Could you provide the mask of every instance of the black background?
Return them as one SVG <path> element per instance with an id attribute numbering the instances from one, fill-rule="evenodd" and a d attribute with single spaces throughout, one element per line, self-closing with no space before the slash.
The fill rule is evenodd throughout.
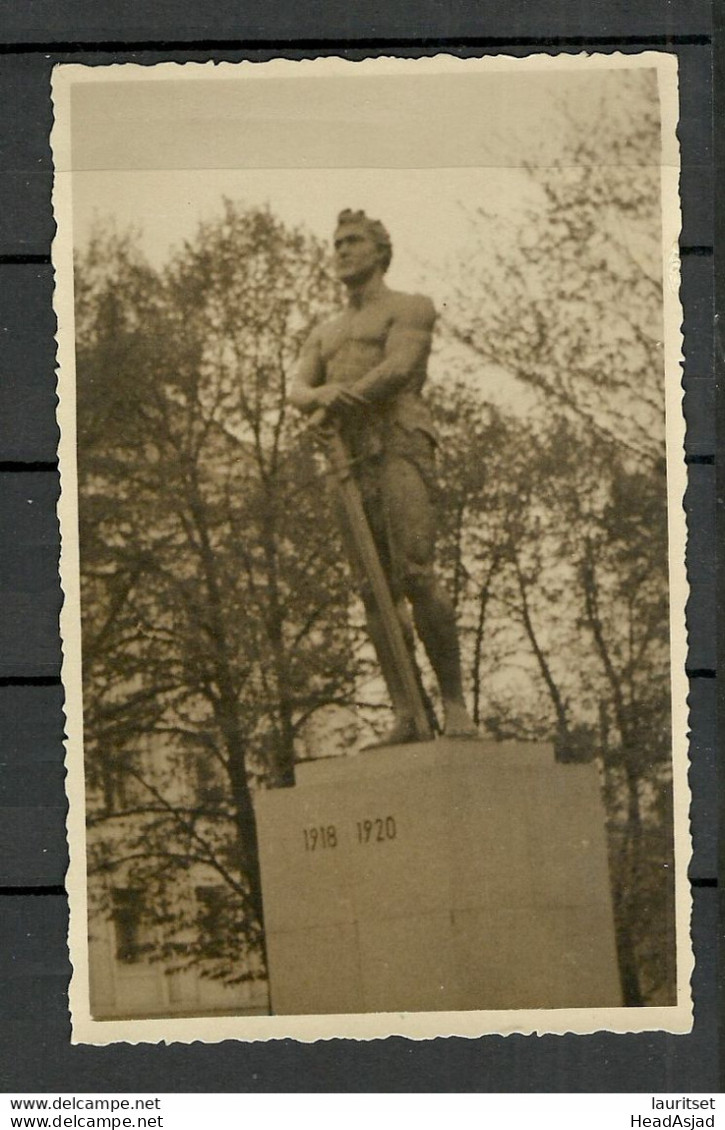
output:
<path id="1" fill-rule="evenodd" d="M 85 0 L 26 0 L 10 5 L 0 8 L 0 628 L 0 1026 L 0 1082 L 4 1091 L 369 1091 L 710 1091 L 718 1089 L 718 1029 L 725 993 L 718 993 L 717 946 L 724 918 L 718 916 L 718 799 L 716 773 L 717 718 L 725 726 L 725 697 L 716 685 L 716 533 L 725 534 L 725 510 L 716 493 L 715 444 L 717 349 L 713 313 L 725 293 L 721 256 L 713 256 L 714 168 L 722 166 L 722 131 L 716 131 L 713 156 L 712 76 L 723 74 L 722 53 L 712 25 L 722 24 L 722 7 L 703 0 L 496 0 L 490 3 L 438 0 L 379 0 L 373 3 L 260 3 Z M 685 325 L 690 601 L 688 606 L 694 854 L 692 859 L 695 1028 L 687 1037 L 656 1033 L 435 1040 L 333 1041 L 308 1046 L 288 1040 L 260 1044 L 71 1046 L 67 998 L 67 906 L 63 887 L 66 862 L 60 665 L 56 445 L 51 243 L 50 73 L 55 62 L 151 62 L 332 54 L 504 53 L 522 55 L 542 51 L 640 51 L 648 47 L 675 52 L 680 60 L 683 231 L 681 236 Z"/>

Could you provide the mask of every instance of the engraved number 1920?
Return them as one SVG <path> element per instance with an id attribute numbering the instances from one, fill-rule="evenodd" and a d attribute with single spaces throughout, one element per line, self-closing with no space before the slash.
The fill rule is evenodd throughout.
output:
<path id="1" fill-rule="evenodd" d="M 388 816 L 384 818 L 367 819 L 357 822 L 357 837 L 358 843 L 365 844 L 395 839 L 397 830 L 394 816 Z"/>
<path id="2" fill-rule="evenodd" d="M 306 851 L 315 851 L 321 849 L 329 849 L 337 847 L 337 830 L 335 825 L 330 825 L 324 826 L 320 825 L 303 829 L 304 841 Z"/>

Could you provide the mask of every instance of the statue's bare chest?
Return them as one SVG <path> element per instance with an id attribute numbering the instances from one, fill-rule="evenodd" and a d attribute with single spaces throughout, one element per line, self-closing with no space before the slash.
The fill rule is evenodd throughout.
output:
<path id="1" fill-rule="evenodd" d="M 389 333 L 394 320 L 393 311 L 381 305 L 357 311 L 348 311 L 323 327 L 321 335 L 321 350 L 323 363 L 327 366 L 334 365 L 336 359 L 348 358 L 352 362 L 356 356 L 368 359 L 373 355 L 382 356 Z"/>

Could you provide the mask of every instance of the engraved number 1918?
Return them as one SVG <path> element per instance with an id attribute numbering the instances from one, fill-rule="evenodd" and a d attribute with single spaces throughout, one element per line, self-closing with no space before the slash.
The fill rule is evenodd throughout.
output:
<path id="1" fill-rule="evenodd" d="M 331 849 L 337 847 L 337 830 L 335 825 L 330 825 L 324 826 L 320 825 L 303 829 L 305 848 L 306 851 L 315 851 L 321 849 Z"/>

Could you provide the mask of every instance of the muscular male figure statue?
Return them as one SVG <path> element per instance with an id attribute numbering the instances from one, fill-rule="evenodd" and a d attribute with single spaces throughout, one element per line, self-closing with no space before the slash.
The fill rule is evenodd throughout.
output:
<path id="1" fill-rule="evenodd" d="M 414 623 L 439 683 L 444 711 L 444 732 L 450 736 L 474 736 L 478 733 L 466 709 L 462 692 L 459 649 L 453 608 L 435 576 L 433 565 L 436 525 L 433 502 L 435 440 L 428 409 L 419 395 L 426 378 L 435 311 L 429 298 L 392 291 L 383 280 L 393 254 L 390 238 L 382 223 L 347 209 L 340 214 L 334 240 L 336 272 L 348 291 L 349 307 L 337 317 L 315 328 L 304 347 L 289 400 L 306 414 L 321 410 L 338 424 L 351 458 L 364 507 L 409 648 L 413 652 L 413 636 L 406 600 L 411 604 Z M 384 744 L 414 741 L 415 733 L 406 700 L 389 679 L 388 686 L 396 721 Z M 364 592 L 369 634 L 380 655 L 381 625 L 377 608 Z"/>

